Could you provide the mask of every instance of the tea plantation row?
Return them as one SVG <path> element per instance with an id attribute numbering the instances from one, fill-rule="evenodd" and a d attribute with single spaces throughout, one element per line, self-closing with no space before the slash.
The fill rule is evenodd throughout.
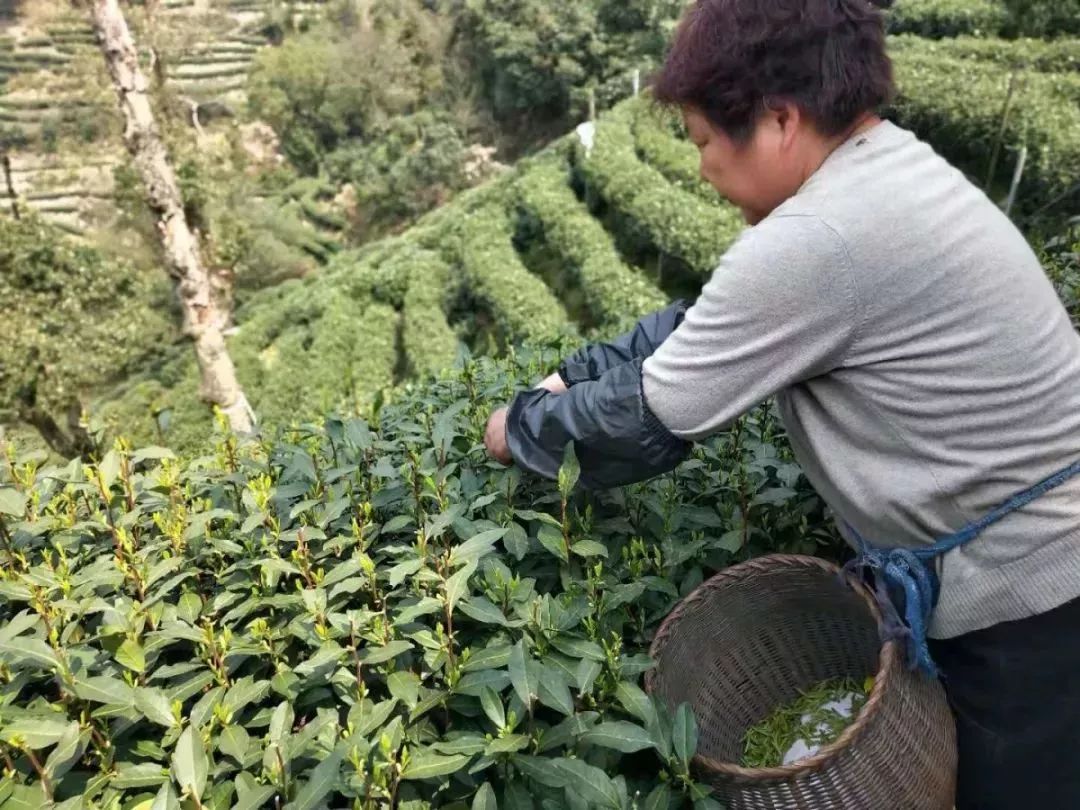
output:
<path id="1" fill-rule="evenodd" d="M 320 807 L 483 808 L 715 808 L 687 772 L 697 736 L 691 715 L 655 704 L 640 689 L 650 638 L 677 600 L 715 569 L 766 550 L 813 551 L 832 541 L 820 503 L 801 476 L 771 411 L 759 409 L 664 480 L 606 494 L 572 494 L 576 472 L 571 458 L 557 487 L 488 462 L 480 440 L 489 410 L 551 367 L 558 351 L 473 363 L 383 408 L 377 423 L 332 418 L 288 432 L 280 442 L 245 446 L 220 437 L 208 456 L 183 465 L 162 449 L 131 450 L 121 443 L 97 465 L 39 468 L 40 459 L 9 454 L 0 475 L 0 760 L 5 768 L 0 803 L 4 808 L 178 808 Z"/>
<path id="2" fill-rule="evenodd" d="M 554 335 L 611 334 L 675 295 L 692 295 L 740 228 L 738 214 L 698 180 L 696 149 L 680 136 L 672 118 L 656 114 L 644 99 L 625 103 L 598 119 L 589 149 L 573 134 L 496 181 L 458 198 L 401 236 L 337 256 L 322 274 L 260 293 L 238 315 L 242 329 L 230 343 L 244 385 L 264 423 L 273 428 L 336 406 L 363 413 L 385 390 L 439 368 L 456 355 L 460 339 L 481 352 Z M 890 113 L 984 180 L 989 155 L 1003 134 L 998 180 L 1010 178 L 1018 146 L 1028 144 L 1029 156 L 1018 204 L 1030 210 L 1066 192 L 1080 174 L 1080 107 L 1074 101 L 1075 78 L 1061 69 L 1071 64 L 1070 40 L 1030 47 L 1025 43 L 967 39 L 931 41 L 898 36 L 892 46 L 902 93 Z M 196 390 L 194 369 L 186 354 L 178 354 L 124 387 L 102 408 L 106 417 L 140 442 L 163 442 L 183 452 L 198 446 L 209 427 L 208 416 L 190 392 Z M 1005 127 L 1000 126 L 1012 68 L 1023 57 L 1036 67 L 1022 70 Z"/>

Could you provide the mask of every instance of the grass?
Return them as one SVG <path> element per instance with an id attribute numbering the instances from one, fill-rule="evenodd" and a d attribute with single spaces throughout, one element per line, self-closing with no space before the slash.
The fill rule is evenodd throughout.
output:
<path id="1" fill-rule="evenodd" d="M 745 736 L 743 766 L 750 768 L 769 768 L 782 766 L 785 755 L 799 739 L 811 746 L 824 747 L 836 741 L 865 704 L 874 681 L 871 677 L 861 684 L 851 678 L 826 681 L 805 691 L 792 703 L 778 708 L 762 722 L 748 729 Z M 852 717 L 846 717 L 826 706 L 831 703 L 840 700 L 850 694 L 854 696 Z"/>

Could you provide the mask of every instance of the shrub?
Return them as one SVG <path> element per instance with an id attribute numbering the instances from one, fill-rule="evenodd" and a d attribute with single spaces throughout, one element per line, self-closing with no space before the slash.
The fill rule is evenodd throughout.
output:
<path id="1" fill-rule="evenodd" d="M 602 332 L 617 333 L 632 326 L 641 315 L 661 308 L 668 303 L 667 297 L 639 271 L 623 263 L 609 235 L 598 221 L 592 218 L 587 208 L 579 202 L 569 185 L 565 165 L 546 163 L 526 171 L 516 185 L 525 210 L 539 222 L 548 245 L 574 272 L 596 326 Z"/>
<path id="2" fill-rule="evenodd" d="M 1048 41 L 1030 38 L 1014 40 L 992 39 L 964 36 L 934 41 L 915 36 L 902 35 L 890 38 L 889 45 L 893 53 L 912 53 L 989 62 L 1017 69 L 1030 69 L 1047 73 L 1064 74 L 1080 72 L 1080 43 L 1072 39 L 1065 39 Z"/>
<path id="3" fill-rule="evenodd" d="M 891 33 L 909 33 L 932 38 L 949 37 L 961 35 L 988 36 L 998 35 L 1009 23 L 1009 12 L 1003 0 L 902 0 L 891 9 L 888 16 L 888 28 Z"/>
<path id="4" fill-rule="evenodd" d="M 677 135 L 675 129 L 682 129 L 681 122 L 677 122 L 672 112 L 653 108 L 642 102 L 642 107 L 634 112 L 632 119 L 632 130 L 636 148 L 644 161 L 659 171 L 673 185 L 696 194 L 708 202 L 715 204 L 724 204 L 718 192 L 700 176 L 700 158 L 697 148 L 684 136 Z"/>
<path id="5" fill-rule="evenodd" d="M 573 329 L 562 306 L 543 281 L 531 274 L 523 264 L 512 243 L 513 228 L 508 214 L 499 205 L 489 205 L 466 216 L 460 227 L 460 258 L 464 283 L 469 293 L 476 298 L 493 317 L 501 337 L 508 343 L 543 340 L 570 333 Z"/>
<path id="6" fill-rule="evenodd" d="M 373 29 L 322 27 L 286 40 L 280 47 L 261 50 L 255 58 L 249 83 L 249 103 L 254 114 L 269 123 L 280 136 L 283 151 L 302 172 L 316 174 L 326 155 L 343 144 L 346 138 L 365 137 L 391 116 L 408 113 L 443 91 L 443 78 L 440 60 L 445 34 L 437 17 L 416 3 L 382 4 L 375 12 Z"/>
<path id="7" fill-rule="evenodd" d="M 945 57 L 910 47 L 895 54 L 900 93 L 892 112 L 903 125 L 914 130 L 953 160 L 972 171 L 982 183 L 990 156 L 1001 130 L 1002 112 L 1007 94 L 1010 71 L 993 63 Z M 1080 110 L 1054 74 L 1022 73 L 1004 136 L 1004 146 L 1014 149 L 1027 142 L 1030 154 L 1020 193 L 1020 204 L 1027 207 L 1047 201 L 1071 188 L 1080 174 Z M 1013 168 L 1002 160 L 999 179 L 1006 182 Z"/>
<path id="8" fill-rule="evenodd" d="M 402 251 L 404 259 L 409 262 L 408 287 L 402 302 L 402 348 L 410 372 L 414 377 L 426 378 L 435 375 L 452 366 L 458 353 L 460 341 L 447 321 L 446 312 L 456 287 L 453 270 L 436 254 L 425 250 Z"/>
<path id="9" fill-rule="evenodd" d="M 1058 235 L 1046 240 L 1041 247 L 1040 254 L 1044 265 L 1075 325 L 1080 329 L 1080 218 L 1074 218 L 1071 223 Z"/>
<path id="10" fill-rule="evenodd" d="M 352 235 L 357 238 L 369 238 L 413 221 L 424 213 L 445 203 L 453 194 L 466 186 L 464 171 L 465 145 L 456 127 L 445 115 L 425 111 L 413 115 L 396 117 L 372 130 L 367 141 L 352 143 L 331 154 L 326 161 L 328 176 L 338 185 L 349 183 L 356 193 L 356 209 L 352 216 Z"/>
<path id="11" fill-rule="evenodd" d="M 1003 0 L 1010 13 L 1010 20 L 1005 33 L 1027 36 L 1051 36 L 1080 34 L 1080 0 Z"/>
<path id="12" fill-rule="evenodd" d="M 703 275 L 710 273 L 715 267 L 723 253 L 742 230 L 739 213 L 729 206 L 711 205 L 696 195 L 673 186 L 655 169 L 637 159 L 628 120 L 633 111 L 633 106 L 623 106 L 597 122 L 594 147 L 590 150 L 579 149 L 581 170 L 587 182 L 606 202 L 634 222 L 659 250 L 684 262 L 695 271 Z"/>
<path id="13" fill-rule="evenodd" d="M 109 260 L 92 248 L 73 243 L 58 230 L 26 212 L 20 220 L 0 217 L 0 301 L 4 301 L 0 330 L 3 358 L 0 364 L 0 421 L 19 420 L 35 409 L 52 415 L 82 401 L 98 388 L 132 370 L 137 363 L 162 351 L 175 337 L 176 330 L 169 317 L 167 284 L 158 272 L 142 272 L 120 260 Z"/>
<path id="14" fill-rule="evenodd" d="M 0 470 L 0 655 L 4 665 L 1 748 L 10 769 L 2 790 L 12 805 L 40 807 L 52 800 L 109 807 L 177 806 L 177 799 L 205 807 L 385 807 L 626 808 L 640 806 L 714 808 L 688 771 L 697 735 L 691 712 L 656 705 L 640 689 L 651 635 L 678 599 L 720 566 L 767 550 L 806 551 L 830 540 L 820 501 L 805 485 L 771 411 L 760 411 L 706 447 L 672 476 L 625 490 L 593 494 L 573 493 L 573 465 L 567 464 L 562 489 L 487 462 L 480 444 L 486 414 L 519 384 L 549 369 L 556 358 L 530 355 L 511 367 L 472 362 L 456 375 L 384 407 L 376 425 L 333 417 L 246 448 L 219 438 L 200 462 L 182 466 L 162 447 L 132 451 L 122 442 L 95 464 L 42 469 L 38 459 L 13 456 Z"/>

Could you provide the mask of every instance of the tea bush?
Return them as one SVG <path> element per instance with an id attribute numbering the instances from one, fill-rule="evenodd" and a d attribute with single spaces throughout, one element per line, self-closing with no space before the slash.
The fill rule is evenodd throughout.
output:
<path id="1" fill-rule="evenodd" d="M 642 159 L 663 174 L 667 180 L 676 186 L 696 194 L 708 202 L 717 205 L 727 205 L 718 193 L 700 174 L 700 157 L 697 149 L 685 136 L 679 137 L 674 130 L 683 128 L 670 112 L 642 105 L 633 117 L 632 128 L 636 148 Z"/>
<path id="2" fill-rule="evenodd" d="M 635 101 L 619 107 L 597 122 L 593 148 L 581 146 L 578 151 L 578 166 L 589 187 L 637 226 L 652 244 L 669 256 L 680 260 L 699 274 L 706 275 L 714 269 L 724 251 L 742 230 L 741 217 L 733 207 L 709 204 L 696 195 L 673 186 L 660 172 L 638 159 L 629 123 L 635 111 Z"/>
<path id="3" fill-rule="evenodd" d="M 1045 240 L 1041 247 L 1040 254 L 1049 276 L 1053 282 L 1075 325 L 1080 329 L 1080 217 L 1074 217 L 1058 235 Z"/>
<path id="4" fill-rule="evenodd" d="M 996 36 L 1008 25 L 1010 17 L 1008 8 L 1002 0 L 901 0 L 888 13 L 888 29 L 894 33 L 910 33 L 932 38 L 950 37 L 959 35 Z"/>
<path id="5" fill-rule="evenodd" d="M 640 689 L 650 638 L 677 600 L 720 566 L 769 550 L 808 552 L 833 543 L 820 502 L 803 479 L 770 408 L 757 410 L 662 480 L 606 493 L 578 492 L 572 456 L 556 486 L 488 462 L 481 441 L 488 411 L 552 367 L 559 355 L 548 351 L 500 363 L 469 361 L 455 373 L 384 407 L 373 424 L 333 417 L 245 447 L 218 437 L 206 456 L 184 466 L 161 447 L 134 451 L 121 441 L 96 464 L 42 468 L 40 458 L 8 453 L 0 474 L 0 754 L 6 771 L 0 801 L 10 808 L 142 807 L 295 808 L 616 808 L 716 807 L 687 773 L 697 734 L 688 710 L 655 705 Z"/>
<path id="6" fill-rule="evenodd" d="M 122 261 L 110 259 L 91 247 L 72 243 L 65 234 L 26 211 L 20 220 L 0 217 L 0 294 L 4 315 L 0 322 L 0 344 L 3 354 L 0 364 L 0 421 L 16 420 L 32 410 L 54 415 L 76 405 L 94 389 L 135 368 L 138 362 L 161 353 L 175 338 L 178 331 L 169 314 L 169 288 L 160 274 L 142 271 Z"/>
<path id="7" fill-rule="evenodd" d="M 993 63 L 943 56 L 932 51 L 932 44 L 901 49 L 893 54 L 897 70 L 900 94 L 890 114 L 961 166 L 970 169 L 980 183 L 985 178 L 991 153 L 1001 131 L 1002 115 L 1011 75 L 1007 67 Z M 1071 188 L 1080 176 L 1080 108 L 1071 96 L 1072 86 L 1056 74 L 1025 72 L 1020 75 L 1011 114 L 1004 131 L 1004 147 L 1015 149 L 1025 142 L 1031 150 L 1020 192 L 1021 205 L 1031 207 L 1048 201 Z M 1013 161 L 1002 161 L 998 168 L 1003 182 L 1011 177 Z"/>
<path id="8" fill-rule="evenodd" d="M 1080 43 L 1075 39 L 1064 39 L 1048 41 L 1028 38 L 1014 40 L 990 39 L 967 36 L 931 41 L 915 36 L 902 35 L 889 38 L 889 46 L 892 52 L 913 51 L 927 55 L 937 55 L 953 58 L 968 58 L 978 61 L 990 62 L 1018 69 L 1028 68 L 1042 72 L 1067 74 L 1080 72 Z"/>
<path id="9" fill-rule="evenodd" d="M 525 211 L 536 219 L 548 245 L 573 272 L 598 331 L 616 333 L 631 328 L 641 314 L 660 309 L 667 305 L 669 298 L 639 271 L 624 264 L 607 232 L 578 199 L 569 184 L 568 173 L 564 164 L 547 164 L 528 171 L 516 186 Z"/>
<path id="10" fill-rule="evenodd" d="M 500 336 L 509 344 L 530 340 L 544 340 L 574 331 L 562 305 L 547 286 L 524 266 L 512 242 L 513 228 L 510 216 L 501 206 L 493 205 L 466 216 L 460 227 L 460 259 L 464 282 L 471 294 L 493 317 Z"/>

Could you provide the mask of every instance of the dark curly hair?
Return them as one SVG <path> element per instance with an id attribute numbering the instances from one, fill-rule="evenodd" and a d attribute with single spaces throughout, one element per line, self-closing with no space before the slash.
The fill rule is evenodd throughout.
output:
<path id="1" fill-rule="evenodd" d="M 785 101 L 796 104 L 826 137 L 841 134 L 863 114 L 889 102 L 894 91 L 892 66 L 885 47 L 884 10 L 892 0 L 739 0 L 697 0 L 681 21 L 663 68 L 653 82 L 653 97 L 661 103 L 697 108 L 717 127 L 738 142 L 749 138 L 760 114 L 770 102 Z"/>

